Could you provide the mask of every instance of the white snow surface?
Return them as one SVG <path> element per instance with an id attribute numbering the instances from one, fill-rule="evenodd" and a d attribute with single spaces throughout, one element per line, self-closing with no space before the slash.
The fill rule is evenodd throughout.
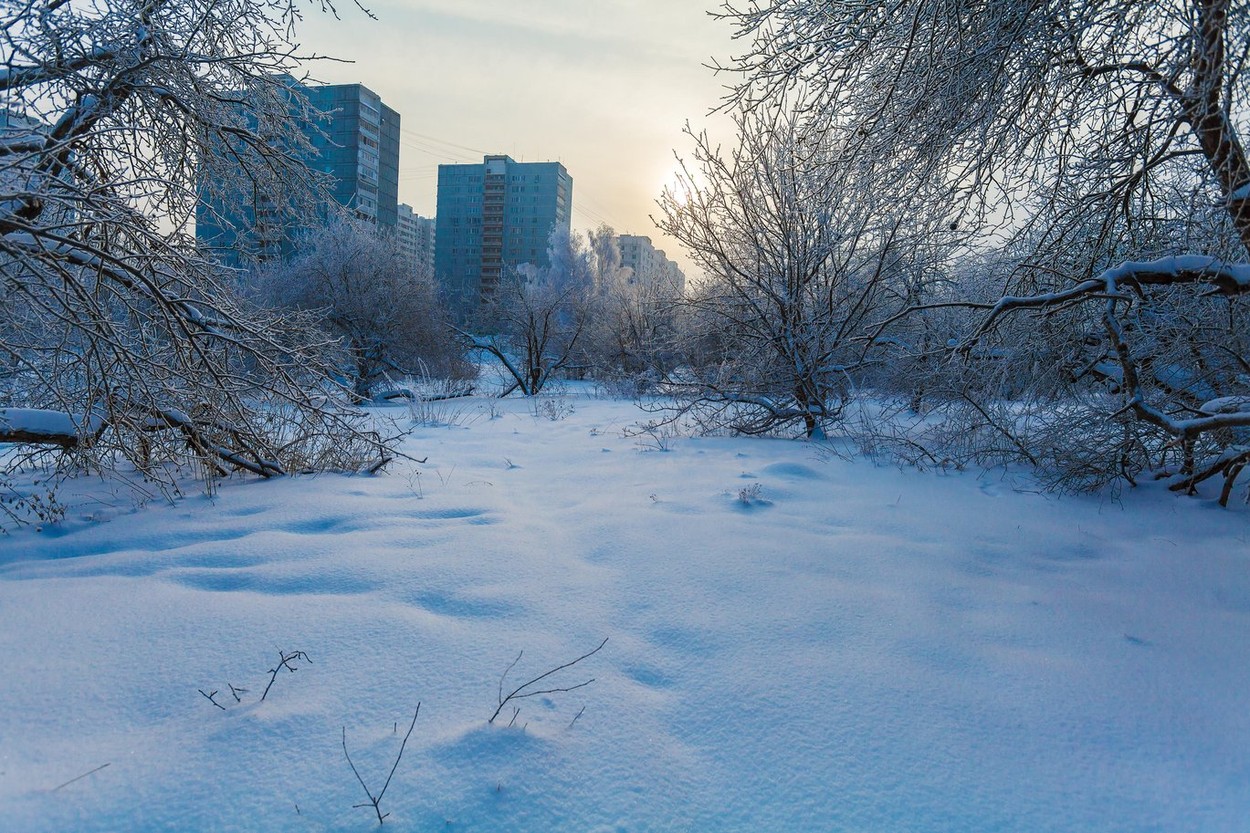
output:
<path id="1" fill-rule="evenodd" d="M 806 442 L 729 438 L 636 439 L 623 432 L 642 417 L 632 404 L 574 396 L 542 412 L 523 400 L 447 402 L 448 425 L 416 428 L 405 449 L 429 462 L 398 464 L 385 476 L 230 481 L 217 492 L 127 511 L 81 502 L 61 524 L 0 537 L 0 831 L 370 831 L 379 825 L 343 755 L 342 736 L 369 788 L 379 791 L 419 700 L 417 727 L 381 803 L 387 831 L 1102 831 L 1246 831 L 1250 805 L 1250 523 L 1244 505 L 1228 510 L 1151 485 L 1122 498 L 1050 497 L 1015 489 L 1002 475 L 926 473 L 822 456 Z M 514 686 L 590 650 L 608 636 L 604 650 L 544 681 L 546 687 L 590 686 L 521 701 L 515 725 L 488 725 L 504 669 L 523 651 L 508 679 Z M 265 702 L 258 700 L 282 649 L 307 652 L 296 673 L 280 672 Z M 236 704 L 226 684 L 248 688 Z M 217 691 L 218 710 L 196 690 Z"/>
<path id="2" fill-rule="evenodd" d="M 1210 415 L 1225 414 L 1233 414 L 1243 412 L 1250 412 L 1250 396 L 1228 396 L 1210 400 L 1201 405 L 1198 410 L 1202 413 Z"/>
<path id="3" fill-rule="evenodd" d="M 90 419 L 76 419 L 66 412 L 41 409 L 13 408 L 0 408 L 0 426 L 11 431 L 25 431 L 40 434 L 60 436 L 76 436 L 81 429 L 87 434 L 99 429 L 100 418 L 94 416 Z"/>

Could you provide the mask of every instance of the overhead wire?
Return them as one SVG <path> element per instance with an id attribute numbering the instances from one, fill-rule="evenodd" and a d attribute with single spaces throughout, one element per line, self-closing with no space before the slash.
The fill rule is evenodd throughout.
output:
<path id="1" fill-rule="evenodd" d="M 439 164 L 473 164 L 479 161 L 477 157 L 491 155 L 488 151 L 407 128 L 401 128 L 401 146 L 444 161 Z M 607 225 L 617 230 L 623 227 L 610 216 L 612 212 L 604 204 L 582 192 L 578 192 L 572 207 L 572 212 L 593 225 Z M 439 166 L 421 165 L 404 171 L 399 177 L 401 181 L 411 184 L 437 179 Z"/>

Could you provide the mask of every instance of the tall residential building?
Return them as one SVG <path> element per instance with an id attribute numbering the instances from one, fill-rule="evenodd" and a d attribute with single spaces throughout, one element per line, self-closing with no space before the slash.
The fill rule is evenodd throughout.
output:
<path id="1" fill-rule="evenodd" d="M 617 239 L 621 254 L 622 266 L 631 268 L 633 272 L 632 282 L 650 286 L 666 285 L 680 292 L 684 289 L 685 276 L 675 262 L 668 259 L 664 251 L 656 248 L 649 237 L 638 235 L 619 235 Z"/>
<path id="2" fill-rule="evenodd" d="M 305 131 L 314 152 L 304 161 L 308 168 L 329 175 L 332 200 L 381 227 L 394 229 L 397 223 L 400 114 L 383 104 L 377 94 L 360 84 L 307 86 L 289 83 L 300 90 L 315 110 L 326 115 L 317 125 L 307 124 Z M 255 192 L 241 195 L 230 204 L 203 200 L 197 209 L 196 238 L 222 262 L 236 267 L 252 260 L 286 259 L 296 252 L 299 233 L 324 221 L 325 217 L 280 217 L 269 194 Z"/>
<path id="3" fill-rule="evenodd" d="M 461 315 L 470 315 L 518 265 L 527 263 L 548 267 L 548 237 L 554 228 L 570 229 L 573 180 L 561 162 L 518 163 L 505 155 L 490 155 L 480 164 L 439 165 L 435 244 L 435 276 L 453 308 Z"/>
<path id="4" fill-rule="evenodd" d="M 360 84 L 306 87 L 304 91 L 315 110 L 329 114 L 329 120 L 322 128 L 321 135 L 312 135 L 312 141 L 318 156 L 309 165 L 333 177 L 333 196 L 339 204 L 353 209 L 359 216 L 376 221 L 380 227 L 395 229 L 397 220 L 400 126 L 400 115 L 382 102 L 377 94 Z"/>
<path id="5" fill-rule="evenodd" d="M 415 214 L 411 206 L 404 204 L 398 204 L 398 221 L 396 229 L 397 241 L 401 252 L 413 265 L 417 273 L 426 276 L 434 276 L 435 242 L 435 220 Z"/>

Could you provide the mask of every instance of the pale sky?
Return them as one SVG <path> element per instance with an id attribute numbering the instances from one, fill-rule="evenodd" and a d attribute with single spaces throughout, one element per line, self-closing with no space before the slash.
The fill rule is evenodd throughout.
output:
<path id="1" fill-rule="evenodd" d="M 727 24 L 712 20 L 705 12 L 719 0 L 382 0 L 366 4 L 380 19 L 372 21 L 345 0 L 338 0 L 342 20 L 310 14 L 300 31 L 302 50 L 349 60 L 351 64 L 320 62 L 308 66 L 314 78 L 331 83 L 364 83 L 402 115 L 399 198 L 427 217 L 435 213 L 437 164 L 480 161 L 483 153 L 505 153 L 520 161 L 562 161 L 574 179 L 573 228 L 586 229 L 605 221 L 620 233 L 645 234 L 691 272 L 677 242 L 661 237 L 648 217 L 656 213 L 655 201 L 674 173 L 674 149 L 687 156 L 692 143 L 681 131 L 688 120 L 695 129 L 724 121 L 706 114 L 719 103 L 725 81 L 703 65 L 715 58 L 725 61 L 735 49 Z"/>

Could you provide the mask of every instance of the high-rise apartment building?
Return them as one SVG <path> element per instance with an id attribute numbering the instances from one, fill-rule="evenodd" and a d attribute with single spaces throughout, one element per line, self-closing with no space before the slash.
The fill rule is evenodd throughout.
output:
<path id="1" fill-rule="evenodd" d="M 439 165 L 435 243 L 435 275 L 453 308 L 462 316 L 471 314 L 483 300 L 491 296 L 516 267 L 526 263 L 548 267 L 548 237 L 554 228 L 570 229 L 573 180 L 561 162 L 518 163 L 505 155 L 490 155 L 480 164 Z"/>
<path id="2" fill-rule="evenodd" d="M 401 253 L 413 266 L 416 273 L 425 276 L 434 276 L 435 240 L 435 220 L 415 214 L 411 206 L 404 204 L 398 204 L 398 220 L 396 230 L 397 241 Z"/>
<path id="3" fill-rule="evenodd" d="M 317 155 L 309 166 L 331 175 L 333 182 L 333 196 L 339 204 L 353 209 L 358 216 L 375 221 L 381 227 L 395 229 L 397 220 L 400 126 L 400 115 L 382 102 L 378 95 L 361 84 L 345 84 L 308 87 L 304 90 L 313 108 L 330 116 L 319 135 L 310 136 Z"/>
<path id="4" fill-rule="evenodd" d="M 308 168 L 328 175 L 332 199 L 359 217 L 393 230 L 397 224 L 400 115 L 382 102 L 377 94 L 360 84 L 302 86 L 292 80 L 289 84 L 300 89 L 315 110 L 325 115 L 323 121 L 305 128 L 313 153 L 304 161 Z M 224 203 L 222 198 L 202 201 L 197 210 L 197 239 L 222 262 L 236 267 L 253 260 L 282 260 L 295 253 L 300 232 L 324 222 L 325 216 L 293 217 L 279 215 L 269 194 L 243 192 Z"/>
<path id="5" fill-rule="evenodd" d="M 668 258 L 663 250 L 655 248 L 649 237 L 638 235 L 618 235 L 617 240 L 621 254 L 622 266 L 633 269 L 632 282 L 650 286 L 663 285 L 681 292 L 684 288 L 684 275 L 678 266 Z"/>

